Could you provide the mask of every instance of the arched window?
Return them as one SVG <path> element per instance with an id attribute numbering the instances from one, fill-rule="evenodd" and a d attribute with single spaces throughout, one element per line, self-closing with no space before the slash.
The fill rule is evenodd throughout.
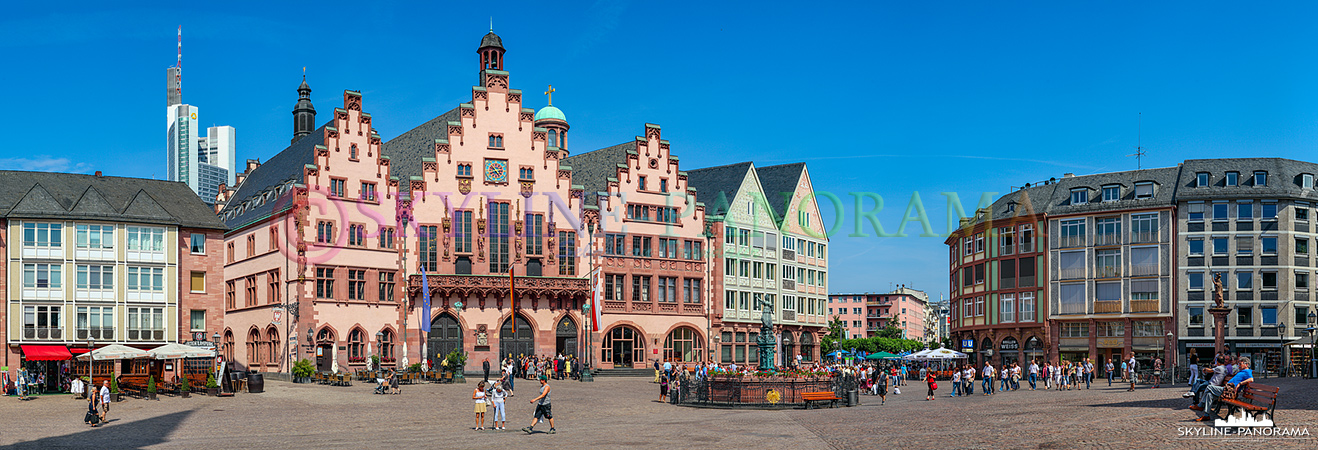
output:
<path id="1" fill-rule="evenodd" d="M 702 339 L 696 331 L 688 327 L 680 327 L 675 329 L 669 334 L 665 340 L 664 349 L 664 361 L 670 361 L 694 362 L 696 361 L 704 361 Z"/>
<path id="2" fill-rule="evenodd" d="M 249 331 L 246 342 L 247 354 L 247 362 L 249 366 L 255 366 L 260 364 L 260 355 L 261 341 L 260 332 L 254 328 Z"/>
<path id="3" fill-rule="evenodd" d="M 334 344 L 335 342 L 334 332 L 327 327 L 323 328 L 318 332 L 316 341 L 320 344 Z"/>
<path id="4" fill-rule="evenodd" d="M 350 364 L 357 363 L 361 363 L 365 362 L 364 345 L 364 331 L 360 328 L 353 328 L 350 332 L 348 339 L 348 355 Z"/>
<path id="5" fill-rule="evenodd" d="M 643 334 L 628 326 L 622 325 L 614 328 L 606 334 L 602 348 L 602 361 L 611 362 L 616 367 L 630 367 L 637 362 L 643 362 L 645 357 L 645 344 Z"/>
<path id="6" fill-rule="evenodd" d="M 267 329 L 267 333 L 266 363 L 273 366 L 278 366 L 280 359 L 280 347 L 279 332 L 273 325 Z"/>
<path id="7" fill-rule="evenodd" d="M 233 362 L 233 358 L 234 336 L 232 330 L 226 329 L 223 338 L 222 351 L 225 361 Z"/>
<path id="8" fill-rule="evenodd" d="M 548 135 L 549 139 L 548 146 L 551 147 L 558 147 L 557 131 L 553 129 L 550 129 Z"/>
<path id="9" fill-rule="evenodd" d="M 389 329 L 382 330 L 382 335 L 380 347 L 381 361 L 384 363 L 393 363 L 395 359 L 394 356 L 393 341 L 394 343 L 393 331 Z"/>

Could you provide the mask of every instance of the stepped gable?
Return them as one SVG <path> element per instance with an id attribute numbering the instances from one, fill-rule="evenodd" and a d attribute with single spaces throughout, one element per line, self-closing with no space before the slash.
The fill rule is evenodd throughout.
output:
<path id="1" fill-rule="evenodd" d="M 300 184 L 304 182 L 304 170 L 306 165 L 315 163 L 315 146 L 324 144 L 325 128 L 334 123 L 331 119 L 316 130 L 296 141 L 253 170 L 237 188 L 233 198 L 219 215 L 232 230 L 263 219 L 273 213 L 277 205 L 281 207 L 289 207 L 291 202 L 284 201 L 253 201 L 257 195 L 290 184 Z M 276 197 L 282 197 L 287 192 L 280 190 Z"/>
<path id="2" fill-rule="evenodd" d="M 805 168 L 805 162 L 755 168 L 767 201 L 774 215 L 777 222 L 781 223 L 790 205 L 791 199 L 795 192 Z"/>
<path id="3" fill-rule="evenodd" d="M 583 187 L 585 198 L 583 204 L 588 205 L 598 205 L 598 198 L 602 192 L 607 197 L 609 179 L 617 180 L 619 164 L 624 165 L 628 163 L 627 155 L 636 151 L 636 141 L 627 142 L 564 158 L 561 164 L 572 168 L 572 183 Z"/>
<path id="4" fill-rule="evenodd" d="M 105 221 L 175 225 L 183 227 L 210 229 L 225 229 L 224 225 L 214 213 L 186 184 L 161 180 L 77 174 L 21 171 L 0 171 L 0 216 L 11 219 L 101 220 Z M 145 204 L 133 206 L 144 193 L 156 204 L 154 209 Z"/>
<path id="5" fill-rule="evenodd" d="M 752 162 L 742 162 L 733 164 L 687 171 L 688 179 L 688 186 L 696 189 L 697 201 L 706 204 L 706 214 L 713 216 L 726 214 L 731 202 L 739 190 L 747 173 L 752 167 Z"/>
<path id="6" fill-rule="evenodd" d="M 390 174 L 403 182 L 412 176 L 422 176 L 422 158 L 437 158 L 435 151 L 435 139 L 448 141 L 448 122 L 461 122 L 460 107 L 448 111 L 384 143 L 381 147 L 381 154 L 390 158 Z"/>

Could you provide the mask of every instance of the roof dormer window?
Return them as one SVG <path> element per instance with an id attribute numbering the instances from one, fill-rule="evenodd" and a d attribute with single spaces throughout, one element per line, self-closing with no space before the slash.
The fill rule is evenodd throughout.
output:
<path id="1" fill-rule="evenodd" d="M 1102 186 L 1102 202 L 1108 202 L 1115 201 L 1119 200 L 1121 196 L 1120 189 L 1120 185 L 1111 185 L 1107 186 Z"/>
<path id="2" fill-rule="evenodd" d="M 1253 175 L 1253 185 L 1256 187 L 1265 187 L 1267 184 L 1267 171 L 1255 171 Z"/>
<path id="3" fill-rule="evenodd" d="M 1070 191 L 1070 204 L 1075 205 L 1085 204 L 1088 203 L 1088 188 L 1077 188 Z"/>
<path id="4" fill-rule="evenodd" d="M 1305 189 L 1313 189 L 1314 185 L 1314 174 L 1301 174 L 1301 187 Z"/>
<path id="5" fill-rule="evenodd" d="M 1209 186 L 1210 181 L 1210 177 L 1208 172 L 1200 172 L 1196 174 L 1196 187 L 1205 187 Z"/>
<path id="6" fill-rule="evenodd" d="M 1232 171 L 1225 174 L 1225 186 L 1237 186 L 1238 182 L 1239 172 Z"/>
<path id="7" fill-rule="evenodd" d="M 1152 198 L 1154 194 L 1154 184 L 1151 182 L 1141 182 L 1135 184 L 1135 199 L 1143 199 Z"/>

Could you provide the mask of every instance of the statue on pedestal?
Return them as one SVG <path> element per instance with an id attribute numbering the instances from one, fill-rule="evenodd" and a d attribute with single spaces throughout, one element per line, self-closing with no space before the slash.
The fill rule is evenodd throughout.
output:
<path id="1" fill-rule="evenodd" d="M 1215 303 L 1216 308 L 1224 308 L 1224 290 L 1221 278 L 1221 273 L 1216 274 L 1214 274 L 1213 283 L 1214 287 L 1213 296 L 1213 300 Z"/>
<path id="2" fill-rule="evenodd" d="M 759 306 L 762 311 L 762 326 L 757 340 L 757 344 L 760 352 L 758 369 L 768 371 L 772 371 L 775 367 L 774 360 L 776 340 L 773 330 L 773 318 L 772 314 L 773 306 L 773 302 L 763 298 L 757 300 Z"/>

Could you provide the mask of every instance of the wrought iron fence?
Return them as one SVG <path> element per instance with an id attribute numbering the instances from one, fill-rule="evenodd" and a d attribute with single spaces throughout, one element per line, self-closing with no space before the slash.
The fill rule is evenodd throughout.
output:
<path id="1" fill-rule="evenodd" d="M 669 394 L 671 403 L 681 405 L 727 407 L 748 407 L 755 408 L 803 406 L 802 394 L 806 392 L 833 392 L 844 404 L 848 391 L 857 389 L 859 384 L 855 376 L 846 376 L 811 378 L 760 378 L 752 376 L 738 377 L 715 376 L 707 378 L 685 377 L 679 380 Z"/>

